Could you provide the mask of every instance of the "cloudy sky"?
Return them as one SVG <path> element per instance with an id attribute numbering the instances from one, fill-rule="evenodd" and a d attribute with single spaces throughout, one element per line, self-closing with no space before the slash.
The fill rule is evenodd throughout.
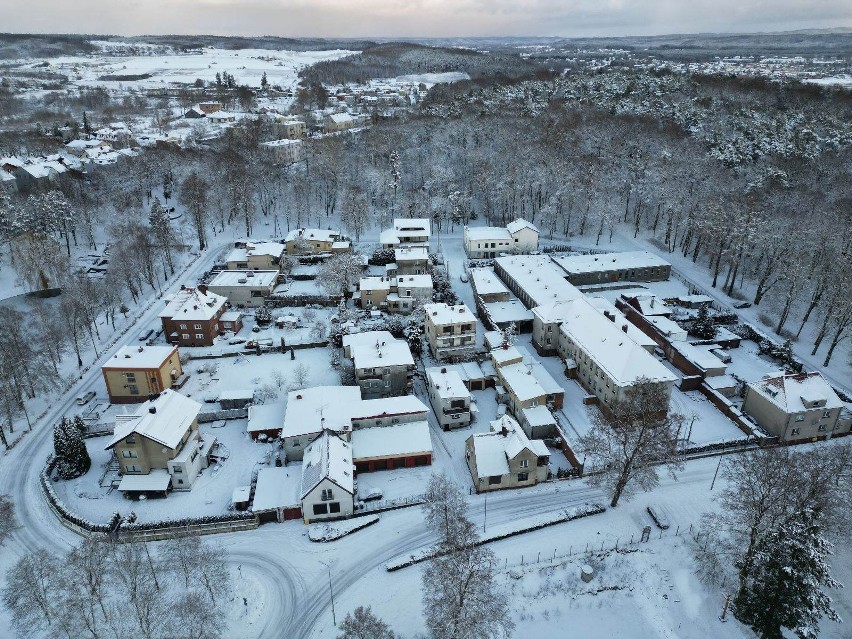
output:
<path id="1" fill-rule="evenodd" d="M 852 1 L 848 0 L 28 0 L 24 3 L 0 0 L 3 18 L 0 31 L 117 34 L 196 34 L 367 37 L 430 37 L 537 35 L 545 36 L 604 36 L 707 32 L 745 32 L 852 26 Z"/>

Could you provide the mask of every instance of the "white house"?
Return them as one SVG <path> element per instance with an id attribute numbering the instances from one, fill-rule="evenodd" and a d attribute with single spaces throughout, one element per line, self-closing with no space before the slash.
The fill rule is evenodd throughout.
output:
<path id="1" fill-rule="evenodd" d="M 538 246 L 539 231 L 533 224 L 522 219 L 518 219 L 504 227 L 481 227 L 465 226 L 463 232 L 464 245 L 468 257 L 472 259 L 494 258 L 503 253 L 525 254 L 537 250 Z"/>
<path id="2" fill-rule="evenodd" d="M 432 354 L 436 359 L 440 359 L 462 353 L 476 347 L 476 332 L 477 320 L 465 304 L 450 306 L 445 303 L 424 304 L 426 335 Z"/>
<path id="3" fill-rule="evenodd" d="M 469 425 L 471 421 L 471 395 L 457 371 L 442 368 L 438 370 L 433 369 L 427 372 L 427 383 L 430 402 L 437 418 L 444 430 L 448 430 Z"/>
<path id="4" fill-rule="evenodd" d="M 397 248 L 401 246 L 428 246 L 431 233 L 431 226 L 429 218 L 396 218 L 393 222 L 393 227 L 384 231 L 380 234 L 380 242 L 383 248 Z"/>
<path id="5" fill-rule="evenodd" d="M 332 432 L 324 431 L 305 451 L 302 464 L 301 499 L 303 517 L 306 523 L 321 520 L 346 518 L 352 516 L 354 509 L 354 469 L 351 444 L 345 441 Z"/>

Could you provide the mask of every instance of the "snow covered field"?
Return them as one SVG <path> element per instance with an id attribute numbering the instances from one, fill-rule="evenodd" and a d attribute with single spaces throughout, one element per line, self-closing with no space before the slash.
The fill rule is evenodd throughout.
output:
<path id="1" fill-rule="evenodd" d="M 67 75 L 73 84 L 80 86 L 97 86 L 109 89 L 147 89 L 165 87 L 175 83 L 192 85 L 198 78 L 210 83 L 215 82 L 216 73 L 226 72 L 234 76 L 238 82 L 259 87 L 262 75 L 266 73 L 270 84 L 280 86 L 285 90 L 294 87 L 298 81 L 298 73 L 302 68 L 323 60 L 331 60 L 350 55 L 355 52 L 344 50 L 318 51 L 281 51 L 257 49 L 226 50 L 208 47 L 200 53 L 174 54 L 142 56 L 119 56 L 99 54 L 88 56 L 61 57 L 51 59 L 48 70 Z M 136 78 L 110 80 L 110 76 L 141 76 Z M 21 66 L 32 65 L 32 61 L 20 61 Z"/>

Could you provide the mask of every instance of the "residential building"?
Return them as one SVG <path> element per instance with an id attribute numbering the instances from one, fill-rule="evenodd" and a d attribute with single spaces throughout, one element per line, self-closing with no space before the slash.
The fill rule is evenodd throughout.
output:
<path id="1" fill-rule="evenodd" d="M 247 420 L 247 432 L 254 440 L 261 436 L 273 439 L 279 437 L 281 434 L 286 414 L 287 402 L 273 402 L 275 403 L 253 405 L 252 403 L 248 407 Z"/>
<path id="2" fill-rule="evenodd" d="M 431 234 L 431 226 L 429 218 L 396 218 L 393 222 L 393 227 L 384 231 L 380 234 L 380 242 L 383 248 L 397 248 L 403 246 L 424 246 L 428 247 Z"/>
<path id="3" fill-rule="evenodd" d="M 216 336 L 220 334 L 219 320 L 227 308 L 227 298 L 209 291 L 206 286 L 200 285 L 196 288 L 182 287 L 180 291 L 173 296 L 159 315 L 162 322 L 166 338 L 169 343 L 184 346 L 211 346 Z"/>
<path id="4" fill-rule="evenodd" d="M 471 361 L 426 368 L 425 371 L 428 374 L 434 371 L 440 372 L 444 370 L 448 372 L 452 371 L 457 373 L 460 377 L 464 385 L 469 391 L 482 390 L 494 386 L 494 379 L 496 375 L 487 361 L 481 365 L 475 361 Z"/>
<path id="5" fill-rule="evenodd" d="M 496 370 L 502 386 L 505 390 L 505 399 L 511 412 L 521 424 L 530 436 L 548 437 L 556 435 L 555 429 L 546 431 L 540 427 L 536 433 L 532 433 L 531 424 L 527 423 L 525 411 L 538 407 L 549 407 L 557 411 L 562 407 L 564 399 L 564 389 L 547 371 L 539 362 L 532 362 L 527 364 L 523 363 L 502 366 Z"/>
<path id="6" fill-rule="evenodd" d="M 324 116 L 323 121 L 323 129 L 325 133 L 333 133 L 345 131 L 354 128 L 358 126 L 358 120 L 348 113 L 332 113 Z"/>
<path id="7" fill-rule="evenodd" d="M 301 161 L 302 157 L 302 141 L 298 139 L 293 139 L 285 138 L 261 143 L 261 147 L 277 164 L 293 164 Z"/>
<path id="8" fill-rule="evenodd" d="M 185 380 L 177 347 L 173 346 L 131 346 L 127 345 L 120 348 L 101 368 L 110 402 L 115 404 L 124 403 L 137 403 L 145 401 L 151 395 L 180 384 Z"/>
<path id="9" fill-rule="evenodd" d="M 643 378 L 662 386 L 668 396 L 677 377 L 643 348 L 628 337 L 626 327 L 621 328 L 612 321 L 608 321 L 584 298 L 573 303 L 560 327 L 558 354 L 566 362 L 566 367 L 588 391 L 596 396 L 602 406 L 610 410 L 615 403 L 625 399 L 625 391 L 639 380 Z"/>
<path id="10" fill-rule="evenodd" d="M 518 219 L 504 227 L 485 227 L 465 226 L 463 232 L 464 247 L 469 258 L 474 259 L 495 258 L 502 253 L 525 254 L 537 250 L 538 246 L 539 231 L 534 225 L 522 219 Z"/>
<path id="11" fill-rule="evenodd" d="M 365 428 L 354 431 L 351 436 L 353 462 L 358 473 L 431 465 L 433 451 L 428 422 L 424 420 L 390 426 Z"/>
<path id="12" fill-rule="evenodd" d="M 306 124 L 303 120 L 290 117 L 279 117 L 275 119 L 275 124 L 278 134 L 283 138 L 293 140 L 302 140 L 306 138 L 307 134 L 307 128 Z"/>
<path id="13" fill-rule="evenodd" d="M 491 432 L 474 434 L 466 440 L 466 460 L 477 493 L 508 488 L 515 488 L 531 486 L 547 480 L 550 453 L 542 440 L 530 440 L 515 419 L 509 416 L 504 416 L 499 419 L 491 422 Z"/>
<path id="14" fill-rule="evenodd" d="M 408 314 L 414 310 L 417 301 L 428 301 L 432 299 L 433 285 L 431 276 L 427 274 L 421 275 L 404 275 L 392 278 L 382 277 L 366 277 L 361 279 L 359 283 L 359 291 L 352 297 L 363 309 L 377 309 L 395 313 Z"/>
<path id="15" fill-rule="evenodd" d="M 353 360 L 356 380 L 361 388 L 362 398 L 367 399 L 408 394 L 412 387 L 414 363 L 408 344 L 405 340 L 396 339 L 388 331 L 371 331 L 363 333 L 346 335 L 343 338 L 344 354 Z"/>
<path id="16" fill-rule="evenodd" d="M 424 305 L 425 319 L 425 330 L 431 353 L 438 360 L 457 355 L 461 355 L 476 347 L 476 332 L 477 320 L 465 304 L 450 306 L 445 303 L 433 303 Z"/>
<path id="17" fill-rule="evenodd" d="M 469 425 L 471 421 L 471 395 L 458 372 L 442 368 L 438 370 L 432 369 L 427 372 L 427 388 L 431 404 L 437 419 L 444 430 L 449 430 Z"/>
<path id="18" fill-rule="evenodd" d="M 494 327 L 504 330 L 513 325 L 517 333 L 529 333 L 532 329 L 534 316 L 531 310 L 527 309 L 519 300 L 513 299 L 509 301 L 480 304 L 480 315 L 484 323 L 489 323 Z"/>
<path id="19" fill-rule="evenodd" d="M 782 444 L 818 440 L 849 433 L 850 423 L 840 417 L 846 406 L 833 389 L 818 371 L 807 373 L 785 373 L 767 376 L 760 380 L 747 385 L 742 410 L 767 432 L 778 437 Z"/>
<path id="20" fill-rule="evenodd" d="M 332 432 L 325 431 L 305 449 L 302 466 L 301 489 L 300 499 L 304 522 L 310 523 L 315 521 L 350 517 L 354 511 L 354 469 L 351 444 L 345 441 Z"/>
<path id="21" fill-rule="evenodd" d="M 396 276 L 403 275 L 419 275 L 428 273 L 429 259 L 428 249 L 425 247 L 404 247 L 395 249 L 395 268 L 389 268 L 388 272 Z"/>
<path id="22" fill-rule="evenodd" d="M 228 270 L 248 269 L 253 270 L 269 270 L 280 269 L 281 260 L 287 248 L 285 244 L 274 242 L 246 242 L 230 251 L 226 259 Z"/>
<path id="23" fill-rule="evenodd" d="M 208 288 L 212 293 L 226 297 L 231 306 L 254 308 L 263 306 L 266 300 L 272 293 L 278 281 L 279 271 L 275 270 L 227 270 L 219 272 L 208 284 Z"/>
<path id="24" fill-rule="evenodd" d="M 236 114 L 228 112 L 221 110 L 215 112 L 206 114 L 207 120 L 213 123 L 220 124 L 235 123 L 237 118 L 236 119 Z"/>
<path id="25" fill-rule="evenodd" d="M 532 256 L 508 256 L 495 258 L 494 270 L 514 295 L 530 309 L 550 303 L 573 300 L 582 296 L 582 292 L 566 280 L 564 272 L 546 255 Z"/>
<path id="26" fill-rule="evenodd" d="M 338 231 L 310 228 L 298 228 L 290 231 L 286 237 L 285 242 L 288 255 L 306 255 L 332 252 L 337 243 L 339 249 L 348 250 L 348 241 L 345 249 L 340 243 L 344 240 Z"/>
<path id="27" fill-rule="evenodd" d="M 117 489 L 123 492 L 136 493 L 165 493 L 169 490 L 190 490 L 194 481 L 202 470 L 207 467 L 209 454 L 215 442 L 214 438 L 201 438 L 198 429 L 197 417 L 200 410 L 199 403 L 173 390 L 164 390 L 141 405 L 133 415 L 117 415 L 113 437 L 105 450 L 113 450 L 118 460 L 122 479 Z"/>
<path id="28" fill-rule="evenodd" d="M 669 279 L 671 272 L 671 264 L 655 254 L 647 251 L 636 251 L 583 255 L 563 255 L 553 257 L 553 261 L 566 273 L 569 281 L 576 286 L 626 281 L 641 282 L 664 281 Z"/>

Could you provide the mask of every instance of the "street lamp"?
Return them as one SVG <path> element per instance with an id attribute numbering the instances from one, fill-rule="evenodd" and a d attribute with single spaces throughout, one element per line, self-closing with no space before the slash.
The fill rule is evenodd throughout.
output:
<path id="1" fill-rule="evenodd" d="M 336 619 L 334 599 L 334 595 L 331 576 L 330 568 L 330 564 L 327 563 L 321 560 L 317 560 L 321 563 L 327 568 L 328 574 L 331 603 L 333 623 L 336 628 Z"/>

